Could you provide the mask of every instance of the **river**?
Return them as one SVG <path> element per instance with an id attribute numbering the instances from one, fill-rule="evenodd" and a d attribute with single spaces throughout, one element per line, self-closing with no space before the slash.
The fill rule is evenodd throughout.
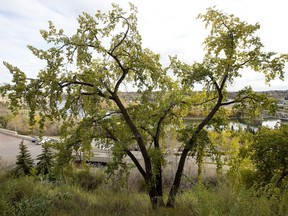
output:
<path id="1" fill-rule="evenodd" d="M 230 119 L 230 121 L 228 127 L 228 128 L 237 130 L 237 129 L 241 128 L 243 129 L 247 129 L 248 126 L 250 129 L 257 130 L 261 127 L 267 127 L 272 129 L 282 124 L 287 124 L 288 122 L 288 121 L 283 121 L 279 119 L 272 119 L 257 120 L 251 123 L 249 123 L 246 119 L 242 119 L 241 118 L 237 119 Z M 184 124 L 186 125 L 198 122 L 199 122 L 202 120 L 190 118 L 192 119 L 184 119 Z"/>

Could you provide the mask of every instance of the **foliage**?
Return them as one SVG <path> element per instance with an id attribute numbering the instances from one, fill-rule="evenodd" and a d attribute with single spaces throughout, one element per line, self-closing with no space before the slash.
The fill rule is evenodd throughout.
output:
<path id="1" fill-rule="evenodd" d="M 241 100 L 241 98 L 245 98 L 245 103 L 243 103 L 243 99 L 240 103 L 236 103 L 233 108 L 235 112 L 239 113 L 241 117 L 248 118 L 248 122 L 252 122 L 262 114 L 264 110 L 268 111 L 268 113 L 275 113 L 278 107 L 277 108 L 277 103 L 278 101 L 276 99 L 267 97 L 267 95 L 263 94 L 256 93 L 252 91 L 252 87 L 248 87 L 238 92 L 238 94 L 236 100 Z"/>
<path id="2" fill-rule="evenodd" d="M 252 162 L 254 163 L 258 173 L 259 181 L 260 182 L 262 181 L 266 183 L 274 183 L 279 186 L 285 184 L 284 182 L 287 182 L 288 170 L 288 125 L 283 124 L 279 127 L 274 129 L 270 129 L 265 127 L 261 128 L 255 137 L 254 143 L 250 148 Z"/>
<path id="3" fill-rule="evenodd" d="M 175 82 L 167 74 L 167 69 L 163 69 L 159 61 L 161 57 L 148 49 L 142 48 L 140 36 L 137 29 L 136 8 L 131 4 L 131 12 L 128 16 L 118 5 L 112 4 L 113 9 L 107 14 L 98 11 L 94 17 L 84 13 L 78 19 L 79 27 L 76 33 L 70 37 L 64 34 L 63 29 L 58 30 L 50 21 L 48 31 L 42 30 L 41 35 L 49 43 L 54 45 L 47 50 L 43 50 L 30 46 L 31 51 L 39 58 L 47 61 L 47 67 L 39 72 L 37 79 L 26 79 L 26 75 L 19 69 L 8 63 L 4 63 L 13 75 L 16 86 L 8 85 L 1 89 L 5 92 L 9 91 L 12 111 L 16 111 L 24 102 L 29 107 L 30 124 L 36 124 L 35 116 L 38 111 L 41 118 L 37 121 L 43 129 L 45 120 L 63 120 L 62 135 L 66 139 L 62 147 L 58 146 L 63 152 L 58 154 L 60 160 L 63 165 L 69 164 L 73 150 L 80 150 L 86 152 L 91 150 L 91 141 L 96 140 L 101 141 L 106 140 L 109 144 L 114 146 L 113 153 L 114 169 L 121 167 L 126 169 L 124 157 L 129 156 L 139 170 L 151 191 L 151 198 L 155 196 L 162 197 L 162 166 L 164 165 L 163 154 L 159 149 L 163 146 L 160 141 L 165 135 L 165 129 L 172 124 L 180 124 L 185 109 L 181 109 L 184 96 L 175 94 L 182 91 Z M 140 94 L 139 100 L 129 105 L 122 99 L 120 89 L 128 83 L 136 88 Z M 130 150 L 136 143 L 144 159 L 144 167 L 140 164 Z M 177 112 L 172 111 L 177 107 Z M 64 106 L 58 106 L 64 102 Z"/>
<path id="4" fill-rule="evenodd" d="M 49 146 L 49 143 L 44 143 L 42 146 L 42 153 L 39 155 L 37 157 L 38 162 L 37 163 L 35 169 L 36 167 L 36 170 L 37 174 L 46 175 L 51 174 L 52 168 L 53 170 L 54 162 L 54 157 L 53 153 L 51 149 L 51 146 Z"/>
<path id="5" fill-rule="evenodd" d="M 5 128 L 3 129 L 7 128 L 9 118 L 6 114 L 5 116 L 0 116 L 0 128 Z"/>
<path id="6" fill-rule="evenodd" d="M 282 194 L 278 200 L 274 199 L 269 199 L 262 194 L 262 196 L 255 196 L 254 191 L 242 188 L 236 189 L 225 184 L 220 184 L 219 187 L 213 188 L 206 188 L 202 185 L 198 185 L 192 190 L 183 193 L 180 198 L 181 203 L 179 206 L 189 209 L 192 213 L 192 215 L 256 215 L 283 215 L 287 214 L 287 204 L 284 203 L 287 201 L 287 194 Z"/>
<path id="7" fill-rule="evenodd" d="M 191 106 L 196 106 L 201 107 L 204 111 L 205 117 L 197 126 L 192 128 L 191 132 L 191 137 L 184 147 L 176 174 L 174 184 L 169 193 L 168 206 L 172 206 L 175 201 L 175 196 L 179 188 L 182 174 L 186 159 L 189 152 L 197 143 L 197 139 L 203 129 L 211 124 L 217 130 L 222 128 L 218 127 L 226 123 L 227 116 L 222 108 L 229 105 L 234 105 L 235 109 L 241 112 L 252 119 L 260 115 L 263 110 L 275 111 L 276 101 L 268 98 L 267 95 L 255 94 L 251 87 L 246 87 L 237 94 L 236 98 L 232 99 L 228 99 L 227 88 L 229 85 L 234 83 L 236 78 L 241 77 L 241 72 L 245 69 L 249 69 L 256 72 L 264 73 L 267 83 L 278 76 L 283 80 L 284 74 L 284 68 L 288 58 L 288 54 L 278 54 L 274 52 L 265 52 L 263 49 L 264 46 L 255 32 L 261 27 L 258 23 L 253 25 L 247 23 L 232 15 L 227 15 L 220 11 L 214 8 L 208 8 L 206 12 L 197 16 L 204 21 L 205 27 L 210 29 L 210 33 L 203 43 L 206 51 L 202 62 L 195 62 L 192 66 L 182 62 L 175 57 L 170 57 L 171 63 L 170 67 L 179 78 L 183 87 L 189 89 L 193 88 L 196 84 L 202 84 L 202 98 L 199 100 L 191 101 Z"/>
<path id="8" fill-rule="evenodd" d="M 208 135 L 209 134 L 207 130 L 202 130 L 199 134 L 195 143 L 191 148 L 189 153 L 192 157 L 196 159 L 196 163 L 198 168 L 198 174 L 197 179 L 198 177 L 198 182 L 201 183 L 202 181 L 202 174 L 204 162 L 204 157 L 207 157 L 209 153 L 207 151 L 208 149 L 212 149 L 211 141 Z M 185 144 L 182 145 L 187 145 L 191 139 L 192 137 L 191 131 L 195 130 L 195 125 L 190 125 L 179 131 L 179 141 Z M 180 147 L 183 148 L 183 147 L 184 146 Z"/>
<path id="9" fill-rule="evenodd" d="M 98 169 L 96 173 L 91 172 L 89 169 L 85 169 L 76 172 L 72 172 L 71 181 L 74 184 L 84 189 L 84 190 L 91 191 L 95 190 L 103 185 L 105 181 L 106 176 L 103 170 Z"/>
<path id="10" fill-rule="evenodd" d="M 33 160 L 30 153 L 29 152 L 26 145 L 25 145 L 23 140 L 22 140 L 19 146 L 20 151 L 18 156 L 17 154 L 17 157 L 16 166 L 14 170 L 16 175 L 18 176 L 25 175 L 30 175 L 32 174 L 33 166 Z"/>
<path id="11" fill-rule="evenodd" d="M 38 123 L 34 124 L 33 126 L 29 125 L 29 113 L 27 109 L 28 108 L 23 107 L 16 113 L 12 114 L 10 110 L 9 109 L 9 104 L 7 101 L 7 105 L 3 107 L 0 106 L 0 127 L 5 128 L 10 130 L 14 130 L 18 132 L 18 134 L 27 134 L 40 135 L 40 128 Z M 59 123 L 52 122 L 48 120 L 44 123 L 43 134 L 45 135 L 54 136 L 60 134 Z M 40 121 L 40 117 L 38 113 L 36 113 L 35 118 L 36 122 Z"/>
<path id="12" fill-rule="evenodd" d="M 223 141 L 221 145 L 222 147 L 222 152 L 225 158 L 224 161 L 229 166 L 229 170 L 227 172 L 227 176 L 236 188 L 240 187 L 244 185 L 249 186 L 253 185 L 254 181 L 254 174 L 253 169 L 254 167 L 249 157 L 249 149 L 253 141 L 253 136 L 255 135 L 248 130 L 239 128 L 239 131 L 226 131 L 225 134 L 221 135 Z"/>
<path id="13" fill-rule="evenodd" d="M 287 55 L 263 51 L 264 46 L 256 34 L 260 24 L 251 25 L 232 15 L 227 15 L 214 8 L 207 9 L 206 13 L 199 16 L 210 29 L 210 33 L 204 42 L 206 53 L 202 62 L 189 65 L 180 61 L 175 57 L 170 57 L 171 63 L 168 68 L 163 68 L 160 62 L 160 55 L 142 47 L 141 37 L 137 29 L 137 8 L 130 3 L 130 14 L 126 13 L 117 4 L 112 4 L 112 10 L 107 13 L 97 11 L 94 17 L 84 12 L 78 19 L 79 26 L 76 33 L 70 36 L 66 35 L 63 29 L 58 29 L 49 21 L 49 29 L 39 31 L 49 46 L 46 50 L 28 46 L 35 56 L 46 62 L 46 67 L 40 70 L 36 79 L 27 78 L 24 72 L 8 63 L 3 62 L 13 76 L 13 83 L 1 87 L 0 92 L 9 95 L 11 111 L 15 112 L 24 105 L 29 108 L 29 121 L 31 125 L 38 123 L 43 130 L 46 121 L 62 121 L 61 134 L 64 140 L 58 147 L 58 167 L 70 164 L 74 151 L 89 152 L 84 156 L 89 157 L 93 141 L 105 142 L 113 148 L 113 161 L 110 167 L 124 174 L 130 168 L 123 159 L 129 156 L 145 181 L 151 202 L 154 208 L 164 205 L 163 196 L 163 168 L 166 164 L 164 153 L 165 144 L 163 141 L 169 128 L 183 128 L 182 119 L 192 107 L 200 107 L 204 118 L 198 125 L 191 127 L 189 139 L 185 143 L 173 184 L 170 190 L 167 206 L 174 206 L 176 195 L 179 189 L 186 159 L 193 148 L 198 156 L 200 165 L 207 139 L 204 128 L 210 125 L 217 129 L 226 120 L 227 114 L 223 106 L 237 104 L 239 110 L 245 110 L 245 114 L 255 117 L 263 108 L 273 110 L 275 102 L 262 95 L 257 95 L 248 87 L 239 92 L 235 99 L 228 101 L 227 94 L 227 87 L 234 82 L 245 68 L 264 73 L 267 82 L 278 76 L 282 78 Z M 139 98 L 131 103 L 123 100 L 121 90 L 128 85 L 136 88 Z M 136 144 L 143 158 L 143 163 L 139 162 L 131 150 Z M 195 93 L 194 88 L 195 84 L 202 84 L 203 90 L 199 93 Z M 172 71 L 178 78 L 172 79 L 168 72 Z M 34 119 L 39 113 L 40 119 Z"/>
<path id="14" fill-rule="evenodd" d="M 9 113 L 8 117 L 9 121 L 7 125 L 7 129 L 13 130 L 17 131 L 18 134 L 24 134 L 41 135 L 41 129 L 39 124 L 35 123 L 33 126 L 29 125 L 29 113 L 27 110 L 21 109 L 18 113 L 13 115 L 14 114 Z M 59 126 L 61 123 L 56 123 L 48 120 L 44 123 L 43 127 L 43 131 L 42 134 L 47 135 L 53 136 L 61 134 L 60 133 Z M 36 114 L 34 118 L 35 118 L 35 122 L 40 120 L 40 118 L 39 114 Z"/>
<path id="15" fill-rule="evenodd" d="M 154 216 L 169 215 L 242 215 L 251 215 L 286 215 L 288 210 L 288 195 L 287 191 L 283 191 L 275 196 L 268 198 L 264 194 L 255 196 L 254 191 L 243 188 L 236 190 L 228 185 L 224 184 L 211 188 L 206 188 L 202 185 L 198 185 L 179 194 L 178 201 L 174 209 L 161 208 L 153 211 L 149 202 L 149 197 L 143 193 L 135 193 L 128 191 L 115 192 L 103 183 L 104 188 L 101 187 L 95 190 L 89 192 L 76 185 L 47 183 L 36 180 L 34 177 L 10 178 L 8 174 L 2 172 L 0 175 L 0 215 L 15 215 L 96 215 L 134 215 L 150 215 Z"/>

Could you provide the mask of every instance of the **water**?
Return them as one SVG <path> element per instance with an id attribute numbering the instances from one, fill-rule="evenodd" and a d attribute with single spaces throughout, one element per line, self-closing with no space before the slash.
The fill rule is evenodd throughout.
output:
<path id="1" fill-rule="evenodd" d="M 249 123 L 246 122 L 240 119 L 236 120 L 231 120 L 229 124 L 229 127 L 230 129 L 233 128 L 236 130 L 240 128 L 245 129 L 247 129 L 249 127 L 250 129 L 257 130 L 261 127 L 267 127 L 272 129 L 278 126 L 280 126 L 281 122 L 281 120 L 277 119 L 266 119 L 261 121 L 259 120 L 249 124 Z"/>
<path id="2" fill-rule="evenodd" d="M 228 125 L 228 128 L 236 130 L 240 129 L 238 128 L 246 129 L 249 127 L 250 129 L 257 130 L 261 127 L 265 127 L 264 126 L 272 129 L 280 125 L 281 124 L 286 123 L 278 119 L 271 119 L 259 120 L 255 121 L 252 123 L 248 123 L 246 120 L 242 119 L 231 119 Z M 184 124 L 187 125 L 195 123 L 200 123 L 201 120 L 197 119 L 184 119 Z"/>

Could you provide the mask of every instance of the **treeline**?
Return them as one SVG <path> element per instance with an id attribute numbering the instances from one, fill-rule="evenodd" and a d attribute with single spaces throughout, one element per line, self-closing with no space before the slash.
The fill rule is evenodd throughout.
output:
<path id="1" fill-rule="evenodd" d="M 27 135 L 40 135 L 41 131 L 40 126 L 39 124 L 40 120 L 40 116 L 38 113 L 35 117 L 35 121 L 39 123 L 37 123 L 35 123 L 32 127 L 30 124 L 29 115 L 29 111 L 23 108 L 18 111 L 18 112 L 13 114 L 9 109 L 9 103 L 6 103 L 0 102 L 0 128 L 2 128 L 10 130 L 17 131 L 18 134 Z M 45 135 L 51 136 L 55 136 L 60 134 L 60 124 L 47 120 L 44 124 L 42 131 Z"/>

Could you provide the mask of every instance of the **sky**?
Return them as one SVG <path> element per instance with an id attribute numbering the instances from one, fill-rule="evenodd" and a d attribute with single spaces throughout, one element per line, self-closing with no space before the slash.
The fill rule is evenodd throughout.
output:
<path id="1" fill-rule="evenodd" d="M 111 8 L 111 3 L 114 2 L 118 4 L 128 12 L 129 2 L 135 4 L 138 8 L 138 28 L 143 40 L 143 46 L 152 50 L 153 52 L 161 54 L 161 63 L 165 66 L 169 65 L 168 56 L 172 56 L 177 55 L 181 60 L 191 64 L 195 61 L 201 61 L 204 53 L 202 43 L 208 32 L 204 27 L 203 22 L 195 17 L 200 13 L 204 13 L 208 7 L 217 6 L 215 7 L 228 14 L 233 14 L 239 17 L 240 19 L 252 24 L 259 22 L 262 28 L 258 31 L 266 50 L 282 53 L 288 53 L 287 30 L 287 25 L 288 15 L 287 10 L 288 2 L 284 0 L 205 0 L 122 0 L 116 1 L 110 0 L 0 0 L 0 83 L 10 83 L 12 78 L 9 72 L 1 62 L 6 61 L 19 68 L 26 73 L 28 77 L 35 77 L 40 69 L 45 67 L 44 63 L 35 57 L 27 47 L 27 45 L 32 45 L 38 48 L 45 48 L 46 44 L 39 32 L 40 29 L 48 29 L 48 21 L 52 21 L 57 28 L 63 28 L 67 34 L 73 34 L 77 26 L 77 18 L 82 12 L 86 12 L 92 15 L 98 10 L 107 11 Z M 254 90 L 260 91 L 273 90 L 288 90 L 288 66 L 286 66 L 284 82 L 278 79 L 271 82 L 269 86 L 265 84 L 264 78 L 261 74 L 250 71 L 244 71 L 242 78 L 237 79 L 233 85 L 228 88 L 232 91 L 237 91 L 246 86 L 252 86 Z"/>

